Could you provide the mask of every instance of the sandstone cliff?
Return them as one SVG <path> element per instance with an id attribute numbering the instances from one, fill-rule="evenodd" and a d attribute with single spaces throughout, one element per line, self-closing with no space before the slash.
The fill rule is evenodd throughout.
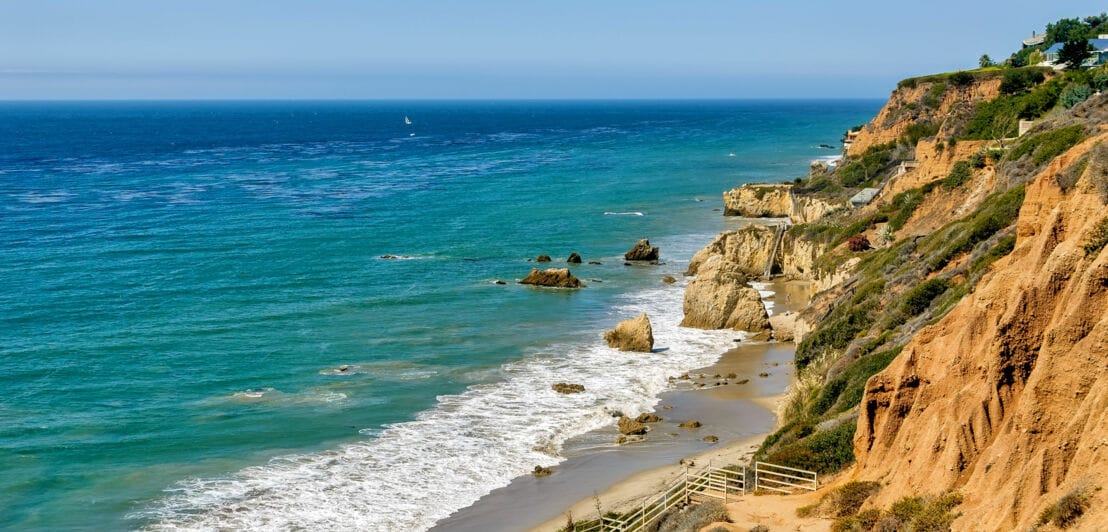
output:
<path id="1" fill-rule="evenodd" d="M 793 185 L 747 184 L 723 193 L 724 216 L 739 216 L 751 218 L 769 217 L 780 218 L 789 218 L 792 223 L 810 223 L 820 219 L 833 212 L 848 208 L 846 201 L 833 201 L 813 196 L 799 195 L 793 192 Z"/>
<path id="2" fill-rule="evenodd" d="M 1030 529 L 1044 508 L 1075 488 L 1108 484 L 1108 253 L 1101 249 L 1088 252 L 1083 248 L 1105 238 L 1108 189 L 1108 134 L 1102 133 L 1057 158 L 1029 184 L 1019 216 L 1016 246 L 1009 256 L 995 263 L 974 292 L 957 304 L 944 318 L 916 334 L 890 366 L 867 381 L 854 442 L 856 459 L 855 478 L 880 481 L 883 487 L 873 504 L 886 505 L 906 494 L 959 489 L 965 498 L 954 528 L 968 530 Z M 1091 489 L 1092 504 L 1081 522 L 1086 526 L 1108 523 L 1108 495 Z M 1079 180 L 1064 191 L 1062 177 L 1088 151 L 1093 151 Z"/>
<path id="3" fill-rule="evenodd" d="M 941 127 L 946 117 L 959 107 L 970 106 L 977 102 L 995 98 L 999 93 L 1001 80 L 999 76 L 976 78 L 971 82 L 960 86 L 947 77 L 919 78 L 903 82 L 894 90 L 886 104 L 873 119 L 862 128 L 847 151 L 847 155 L 860 155 L 872 146 L 896 141 L 902 137 L 910 126 L 928 122 Z"/>

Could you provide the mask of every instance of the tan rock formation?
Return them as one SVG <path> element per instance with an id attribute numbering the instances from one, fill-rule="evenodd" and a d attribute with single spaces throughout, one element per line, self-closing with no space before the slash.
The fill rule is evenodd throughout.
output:
<path id="1" fill-rule="evenodd" d="M 524 284 L 550 287 L 573 288 L 582 288 L 586 286 L 566 268 L 554 268 L 543 270 L 537 268 L 533 268 L 529 275 L 520 281 L 520 284 Z"/>
<path id="2" fill-rule="evenodd" d="M 648 316 L 644 313 L 634 318 L 618 323 L 614 329 L 604 333 L 604 338 L 610 347 L 624 351 L 651 352 L 654 344 L 652 329 Z"/>
<path id="3" fill-rule="evenodd" d="M 854 443 L 858 464 L 852 478 L 880 481 L 884 486 L 874 502 L 883 506 L 906 494 L 959 489 L 965 496 L 955 530 L 1028 530 L 1043 509 L 1077 486 L 1108 486 L 1108 250 L 1087 254 L 1083 248 L 1108 211 L 1104 189 L 1108 178 L 1108 158 L 1102 148 L 1073 188 L 1063 193 L 1056 176 L 1095 144 L 1108 141 L 1106 132 L 1059 156 L 1030 185 L 1018 221 L 1017 245 L 1010 255 L 994 264 L 991 272 L 945 318 L 919 332 L 890 366 L 867 382 Z M 1108 522 L 1108 494 L 1091 490 L 1092 504 L 1078 523 L 1078 528 L 1092 530 Z"/>
<path id="4" fill-rule="evenodd" d="M 757 290 L 746 285 L 746 277 L 741 270 L 732 263 L 725 261 L 721 255 L 712 255 L 703 263 L 699 265 L 696 278 L 687 285 L 684 300 L 684 317 L 681 326 L 708 329 L 729 329 L 753 331 L 761 331 L 767 329 L 769 325 L 767 313 Z"/>
<path id="5" fill-rule="evenodd" d="M 646 425 L 628 417 L 624 416 L 619 419 L 618 424 L 618 428 L 621 434 L 626 435 L 641 435 L 646 433 L 649 429 Z"/>
<path id="6" fill-rule="evenodd" d="M 656 246 L 651 246 L 648 239 L 642 239 L 635 244 L 630 250 L 625 253 L 624 258 L 629 261 L 653 261 L 659 259 L 659 248 Z"/>
<path id="7" fill-rule="evenodd" d="M 773 331 L 773 336 L 777 341 L 784 342 L 789 342 L 793 340 L 795 336 L 796 313 L 791 312 L 787 312 L 782 314 L 775 314 L 769 318 L 770 325 Z"/>
<path id="8" fill-rule="evenodd" d="M 800 196 L 793 193 L 792 185 L 784 184 L 747 184 L 723 193 L 724 216 L 739 216 L 751 218 L 767 217 L 788 218 L 794 223 L 809 223 L 819 219 L 833 212 L 848 208 L 845 203 L 832 202 L 811 196 Z"/>
<path id="9" fill-rule="evenodd" d="M 752 278 L 760 277 L 764 272 L 766 264 L 773 249 L 776 227 L 752 224 L 738 230 L 721 232 L 712 243 L 698 251 L 691 259 L 686 275 L 695 275 L 703 262 L 713 255 L 718 255 L 734 265 L 735 269 Z M 786 232 L 774 260 L 774 271 L 778 271 L 788 278 L 809 280 L 818 277 L 814 266 L 816 260 L 826 249 L 825 245 L 807 240 L 791 232 Z"/>

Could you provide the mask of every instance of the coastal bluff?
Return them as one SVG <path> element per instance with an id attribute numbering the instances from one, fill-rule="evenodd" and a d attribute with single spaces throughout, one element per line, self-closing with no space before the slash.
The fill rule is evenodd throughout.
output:
<path id="1" fill-rule="evenodd" d="M 734 216 L 750 218 L 787 218 L 793 223 L 810 223 L 825 217 L 834 212 L 848 208 L 848 203 L 818 198 L 813 196 L 795 194 L 792 184 L 745 184 L 723 193 L 724 216 Z"/>

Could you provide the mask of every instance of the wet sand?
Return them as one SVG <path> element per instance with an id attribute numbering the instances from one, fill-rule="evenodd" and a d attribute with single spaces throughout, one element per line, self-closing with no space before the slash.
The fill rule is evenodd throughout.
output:
<path id="1" fill-rule="evenodd" d="M 554 468 L 554 474 L 544 477 L 523 476 L 436 524 L 433 531 L 556 530 L 565 525 L 568 512 L 578 520 L 596 519 L 598 498 L 603 512 L 631 509 L 684 473 L 684 462 L 692 461 L 699 467 L 710 462 L 725 465 L 745 462 L 777 424 L 776 404 L 793 378 L 794 343 L 751 343 L 738 344 L 710 367 L 690 372 L 690 380 L 675 380 L 676 390 L 663 394 L 655 411 L 664 421 L 652 424 L 645 442 L 617 446 L 613 442 L 619 431 L 613 426 L 571 439 L 565 446 L 566 461 Z M 778 312 L 794 310 L 804 301 L 803 286 L 790 283 L 774 283 L 775 298 L 788 299 L 775 304 Z M 677 424 L 694 418 L 704 425 L 692 430 L 678 428 Z M 704 436 L 718 436 L 718 443 L 705 443 Z"/>

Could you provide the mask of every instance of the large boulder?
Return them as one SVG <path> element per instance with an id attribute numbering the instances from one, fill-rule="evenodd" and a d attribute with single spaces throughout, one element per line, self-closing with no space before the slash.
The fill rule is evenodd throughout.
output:
<path id="1" fill-rule="evenodd" d="M 768 316 L 758 291 L 746 284 L 747 279 L 741 269 L 717 255 L 712 255 L 700 266 L 696 277 L 687 285 L 683 304 L 685 316 L 681 326 L 705 329 L 729 329 L 751 331 L 762 331 L 769 328 Z"/>
<path id="2" fill-rule="evenodd" d="M 648 239 L 642 239 L 635 244 L 624 256 L 627 261 L 655 261 L 659 259 L 659 248 L 655 246 L 651 247 Z"/>
<path id="3" fill-rule="evenodd" d="M 572 275 L 567 268 L 554 268 L 543 270 L 534 267 L 531 272 L 525 278 L 520 281 L 520 284 L 532 285 L 550 287 L 573 288 L 581 288 L 587 286 L 578 279 Z"/>
<path id="4" fill-rule="evenodd" d="M 624 416 L 619 419 L 618 426 L 620 433 L 624 435 L 638 435 L 645 434 L 649 429 L 646 425 L 628 417 Z"/>
<path id="5" fill-rule="evenodd" d="M 582 261 L 582 257 L 576 252 L 571 252 L 567 259 L 567 263 L 576 264 L 580 264 Z"/>
<path id="6" fill-rule="evenodd" d="M 651 325 L 648 316 L 644 313 L 634 318 L 620 322 L 614 329 L 604 333 L 604 339 L 608 342 L 609 346 L 624 351 L 651 352 L 654 344 Z"/>

